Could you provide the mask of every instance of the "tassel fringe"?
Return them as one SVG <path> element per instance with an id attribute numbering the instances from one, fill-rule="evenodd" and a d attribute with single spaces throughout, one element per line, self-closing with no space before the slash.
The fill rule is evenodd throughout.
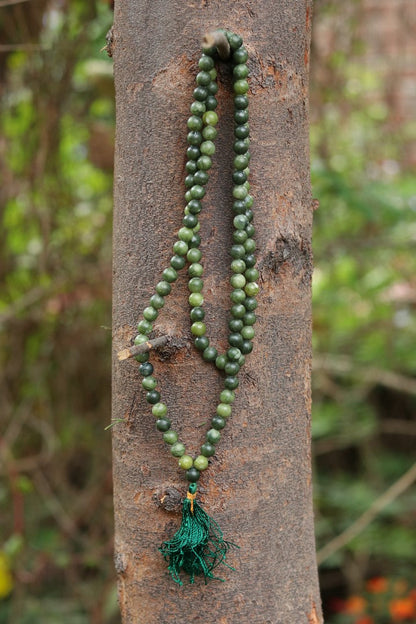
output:
<path id="1" fill-rule="evenodd" d="M 169 571 L 174 581 L 180 585 L 183 585 L 180 575 L 181 569 L 190 575 L 190 582 L 194 583 L 195 575 L 203 575 L 206 584 L 208 578 L 220 580 L 211 573 L 220 563 L 232 570 L 235 570 L 225 562 L 226 555 L 230 547 L 237 547 L 234 543 L 225 541 L 221 530 L 216 521 L 211 518 L 195 500 L 197 486 L 193 482 L 189 488 L 187 495 L 183 502 L 182 522 L 180 527 L 171 540 L 164 542 L 159 549 L 167 562 Z"/>

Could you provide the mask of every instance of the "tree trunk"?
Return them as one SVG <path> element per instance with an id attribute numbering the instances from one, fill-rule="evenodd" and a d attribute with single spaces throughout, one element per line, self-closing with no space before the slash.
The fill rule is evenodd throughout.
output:
<path id="1" fill-rule="evenodd" d="M 114 237 L 114 353 L 131 343 L 136 324 L 172 254 L 172 247 L 183 218 L 183 185 L 186 144 L 186 129 L 203 33 L 221 26 L 240 34 L 250 54 L 251 185 L 254 205 L 260 290 L 254 349 L 243 369 L 232 416 L 208 470 L 202 474 L 199 489 L 203 506 L 222 528 L 226 538 L 240 545 L 227 559 L 237 570 L 223 569 L 219 574 L 226 582 L 201 580 L 180 587 L 172 581 L 157 547 L 180 526 L 180 508 L 174 492 L 186 493 L 183 475 L 163 443 L 141 389 L 137 362 L 114 360 L 113 418 L 126 420 L 113 428 L 116 565 L 123 624 L 194 622 L 296 624 L 321 622 L 314 542 L 310 454 L 311 276 L 312 269 L 311 236 L 312 215 L 308 155 L 308 66 L 311 0 L 248 0 L 244 2 L 209 0 L 119 0 L 115 9 L 114 48 L 117 112 Z M 196 454 L 205 435 L 207 418 L 214 414 L 222 377 L 194 351 L 190 337 L 185 271 L 170 294 L 156 324 L 157 333 L 175 335 L 181 348 L 157 355 L 152 359 L 172 421 L 189 448 Z M 223 64 L 219 70 L 219 133 L 213 169 L 201 219 L 202 250 L 204 254 L 204 291 L 208 330 L 215 344 L 226 348 L 229 301 L 229 249 L 231 242 L 232 91 L 229 67 Z"/>

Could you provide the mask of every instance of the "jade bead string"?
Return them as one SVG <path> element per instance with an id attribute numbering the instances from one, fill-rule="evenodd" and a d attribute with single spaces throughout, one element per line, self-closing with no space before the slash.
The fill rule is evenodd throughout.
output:
<path id="1" fill-rule="evenodd" d="M 249 71 L 247 64 L 248 54 L 240 36 L 228 31 L 221 31 L 228 40 L 233 76 L 234 121 L 233 200 L 233 241 L 229 251 L 231 258 L 231 299 L 228 342 L 230 347 L 222 354 L 210 343 L 206 328 L 203 289 L 203 274 L 199 216 L 215 149 L 216 127 L 218 121 L 216 96 L 218 89 L 215 63 L 218 53 L 217 48 L 204 49 L 198 63 L 199 69 L 193 94 L 194 100 L 190 106 L 191 115 L 188 120 L 185 205 L 183 225 L 177 233 L 178 240 L 173 244 L 173 255 L 158 284 L 137 326 L 138 332 L 133 344 L 138 345 L 149 341 L 149 335 L 180 270 L 187 265 L 191 329 L 195 347 L 201 354 L 204 361 L 213 363 L 219 371 L 224 371 L 224 388 L 220 394 L 220 399 L 198 456 L 194 458 L 188 453 L 169 419 L 167 405 L 162 401 L 148 352 L 136 355 L 147 400 L 156 419 L 156 428 L 163 434 L 163 438 L 191 484 L 197 482 L 201 472 L 207 469 L 228 419 L 231 415 L 236 389 L 239 384 L 238 374 L 245 362 L 245 356 L 251 352 L 254 333 L 258 273 L 256 267 L 253 215 L 253 197 L 249 194 L 250 186 L 248 181 L 249 169 L 248 81 Z"/>

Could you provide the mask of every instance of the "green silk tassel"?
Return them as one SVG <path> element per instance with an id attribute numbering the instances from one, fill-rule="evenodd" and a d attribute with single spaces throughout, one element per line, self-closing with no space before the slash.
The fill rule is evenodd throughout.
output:
<path id="1" fill-rule="evenodd" d="M 206 583 L 208 578 L 223 580 L 213 575 L 212 570 L 222 564 L 233 570 L 235 570 L 225 562 L 226 554 L 230 547 L 236 547 L 233 543 L 225 541 L 221 530 L 215 520 L 210 517 L 195 500 L 197 487 L 195 483 L 191 483 L 187 495 L 183 502 L 182 522 L 180 527 L 171 540 L 164 542 L 159 549 L 165 559 L 169 563 L 168 568 L 173 580 L 180 585 L 183 585 L 180 575 L 181 569 L 190 575 L 190 582 L 194 583 L 195 575 L 203 575 Z"/>

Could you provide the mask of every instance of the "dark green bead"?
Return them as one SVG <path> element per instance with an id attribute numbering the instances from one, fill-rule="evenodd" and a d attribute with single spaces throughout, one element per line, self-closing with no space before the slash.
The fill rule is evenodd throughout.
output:
<path id="1" fill-rule="evenodd" d="M 253 346 L 252 342 L 249 340 L 244 340 L 242 345 L 240 348 L 241 350 L 244 355 L 247 354 L 251 353 Z"/>
<path id="2" fill-rule="evenodd" d="M 247 226 L 247 219 L 245 215 L 236 215 L 233 220 L 234 227 L 237 229 L 242 230 Z"/>
<path id="3" fill-rule="evenodd" d="M 203 139 L 208 140 L 214 141 L 217 136 L 217 129 L 214 127 L 209 125 L 205 127 L 202 131 Z"/>
<path id="4" fill-rule="evenodd" d="M 170 431 L 165 432 L 163 436 L 163 439 L 167 444 L 172 445 L 176 443 L 178 439 L 178 433 L 172 430 L 168 430 Z"/>
<path id="5" fill-rule="evenodd" d="M 241 352 L 238 348 L 232 347 L 227 350 L 227 356 L 230 361 L 238 361 L 241 356 Z"/>
<path id="6" fill-rule="evenodd" d="M 235 169 L 240 170 L 244 170 L 248 165 L 249 160 L 247 156 L 247 154 L 240 154 L 242 155 L 237 155 L 234 159 L 234 165 Z"/>
<path id="7" fill-rule="evenodd" d="M 249 223 L 251 223 L 253 219 L 254 214 L 252 210 L 250 209 L 245 210 L 245 213 L 244 213 Z"/>
<path id="8" fill-rule="evenodd" d="M 150 303 L 153 308 L 158 309 L 162 308 L 163 307 L 165 302 L 163 297 L 158 294 L 154 294 L 150 299 Z"/>
<path id="9" fill-rule="evenodd" d="M 191 309 L 190 313 L 190 317 L 193 322 L 199 321 L 203 320 L 205 316 L 205 312 L 203 308 L 201 307 L 195 307 Z"/>
<path id="10" fill-rule="evenodd" d="M 190 277 L 201 277 L 203 273 L 203 267 L 200 263 L 195 262 L 190 265 L 188 269 L 188 273 Z"/>
<path id="11" fill-rule="evenodd" d="M 142 334 L 148 335 L 151 331 L 152 331 L 153 327 L 152 323 L 151 323 L 145 319 L 144 319 L 139 322 L 137 326 L 137 330 Z"/>
<path id="12" fill-rule="evenodd" d="M 238 387 L 239 383 L 239 381 L 237 377 L 235 376 L 227 376 L 224 381 L 224 384 L 227 389 L 231 389 L 232 390 Z"/>
<path id="13" fill-rule="evenodd" d="M 201 144 L 203 139 L 201 132 L 197 131 L 190 131 L 187 135 L 187 142 L 192 146 L 197 146 Z"/>
<path id="14" fill-rule="evenodd" d="M 168 267 L 163 271 L 162 276 L 164 280 L 170 283 L 172 283 L 177 279 L 178 275 L 176 270 L 172 267 Z"/>
<path id="15" fill-rule="evenodd" d="M 241 245 L 233 245 L 230 250 L 230 254 L 233 258 L 237 259 L 238 258 L 242 259 L 246 255 L 246 251 L 245 246 Z"/>
<path id="16" fill-rule="evenodd" d="M 258 304 L 256 299 L 253 297 L 247 297 L 244 302 L 244 306 L 249 312 L 254 311 L 257 307 Z"/>
<path id="17" fill-rule="evenodd" d="M 229 320 L 228 325 L 228 326 L 232 333 L 237 333 L 241 330 L 244 325 L 243 320 L 233 318 Z"/>
<path id="18" fill-rule="evenodd" d="M 245 362 L 245 356 L 243 355 L 242 354 L 238 362 L 240 366 L 240 368 L 244 366 Z"/>
<path id="19" fill-rule="evenodd" d="M 181 269 L 185 266 L 186 262 L 185 258 L 183 256 L 175 255 L 171 258 L 170 262 L 171 266 L 172 267 L 176 270 L 180 270 Z"/>
<path id="20" fill-rule="evenodd" d="M 191 174 L 193 174 L 198 170 L 197 167 L 195 160 L 188 160 L 185 166 L 186 171 Z"/>
<path id="21" fill-rule="evenodd" d="M 218 85 L 215 81 L 211 81 L 209 85 L 207 86 L 208 94 L 212 96 L 215 96 L 218 91 Z"/>
<path id="22" fill-rule="evenodd" d="M 173 250 L 175 254 L 181 256 L 185 256 L 188 250 L 188 245 L 185 241 L 181 240 L 179 240 L 175 242 L 173 246 Z"/>
<path id="23" fill-rule="evenodd" d="M 220 370 L 224 370 L 227 360 L 226 356 L 223 354 L 219 355 L 218 356 L 215 361 L 216 367 Z"/>
<path id="24" fill-rule="evenodd" d="M 190 213 L 196 215 L 200 213 L 202 209 L 202 205 L 200 201 L 196 199 L 192 199 L 188 202 L 187 207 Z"/>
<path id="25" fill-rule="evenodd" d="M 191 189 L 191 195 L 193 199 L 197 199 L 198 200 L 203 198 L 205 194 L 205 190 L 203 186 L 198 185 L 194 185 Z"/>
<path id="26" fill-rule="evenodd" d="M 197 160 L 200 156 L 200 152 L 199 147 L 195 146 L 192 146 L 188 147 L 186 152 L 187 156 L 187 158 L 191 161 L 197 161 Z"/>
<path id="27" fill-rule="evenodd" d="M 148 362 L 141 364 L 141 366 L 139 367 L 139 371 L 142 376 L 144 377 L 151 376 L 153 372 L 154 368 L 152 364 L 149 362 Z"/>
<path id="28" fill-rule="evenodd" d="M 253 267 L 247 269 L 244 274 L 248 282 L 256 282 L 259 277 L 259 273 L 257 269 Z"/>
<path id="29" fill-rule="evenodd" d="M 191 228 L 195 227 L 198 223 L 198 219 L 196 215 L 192 214 L 188 214 L 184 216 L 183 221 L 183 225 L 186 227 Z"/>
<path id="30" fill-rule="evenodd" d="M 255 249 L 256 248 L 256 244 L 254 240 L 252 238 L 248 238 L 245 242 L 244 244 L 244 248 L 247 254 L 248 254 L 252 253 Z M 251 227 L 251 223 L 250 225 L 249 223 L 246 229 L 248 229 L 248 227 Z"/>
<path id="31" fill-rule="evenodd" d="M 192 198 L 192 196 L 190 192 L 190 189 L 188 189 L 184 195 L 185 201 L 188 203 Z"/>
<path id="32" fill-rule="evenodd" d="M 239 139 L 234 142 L 233 148 L 235 153 L 240 155 L 244 154 L 248 151 L 249 147 L 247 140 L 243 140 Z"/>
<path id="33" fill-rule="evenodd" d="M 242 330 L 241 329 L 241 334 L 245 341 L 246 340 L 251 340 L 254 338 L 255 332 L 253 327 L 251 326 L 244 326 Z"/>
<path id="34" fill-rule="evenodd" d="M 247 233 L 243 230 L 237 230 L 233 232 L 233 239 L 234 243 L 241 244 L 243 244 L 247 239 Z"/>
<path id="35" fill-rule="evenodd" d="M 196 348 L 200 351 L 204 351 L 209 345 L 209 339 L 205 336 L 199 336 L 195 338 L 194 343 Z"/>
<path id="36" fill-rule="evenodd" d="M 200 148 L 201 154 L 211 156 L 215 153 L 215 146 L 213 142 L 211 141 L 205 141 L 201 144 Z"/>
<path id="37" fill-rule="evenodd" d="M 208 71 L 201 71 L 197 74 L 196 79 L 196 81 L 199 86 L 203 86 L 204 87 L 210 84 L 211 80 L 211 77 Z M 195 98 L 198 99 L 200 98 Z"/>
<path id="38" fill-rule="evenodd" d="M 194 99 L 198 101 L 202 102 L 207 99 L 208 93 L 207 89 L 201 86 L 199 86 L 194 89 L 193 94 Z"/>
<path id="39" fill-rule="evenodd" d="M 254 236 L 255 232 L 254 226 L 250 223 L 249 222 L 245 229 L 249 237 L 251 238 Z M 246 244 L 245 246 L 246 250 L 248 251 Z M 253 240 L 254 244 L 254 248 L 255 248 L 255 243 Z M 255 249 L 250 250 L 252 251 Z"/>
<path id="40" fill-rule="evenodd" d="M 154 404 L 158 403 L 160 399 L 160 394 L 159 392 L 155 390 L 152 390 L 146 393 L 146 398 L 147 402 L 153 405 Z"/>
<path id="41" fill-rule="evenodd" d="M 186 471 L 186 477 L 188 481 L 188 482 L 193 483 L 197 482 L 200 476 L 200 471 L 193 467 Z"/>
<path id="42" fill-rule="evenodd" d="M 248 137 L 249 135 L 249 126 L 246 124 L 242 125 L 237 125 L 234 129 L 234 133 L 236 138 L 239 139 L 244 139 Z"/>
<path id="43" fill-rule="evenodd" d="M 211 362 L 215 360 L 217 358 L 218 354 L 217 350 L 215 347 L 209 346 L 204 350 L 202 355 L 204 360 L 207 361 Z"/>
<path id="44" fill-rule="evenodd" d="M 248 92 L 249 88 L 249 87 L 248 83 L 246 79 L 239 79 L 234 82 L 233 87 L 234 92 L 239 95 L 242 95 Z"/>
<path id="45" fill-rule="evenodd" d="M 201 116 L 205 113 L 206 109 L 206 105 L 203 102 L 197 101 L 191 103 L 190 110 L 193 115 L 196 115 Z"/>
<path id="46" fill-rule="evenodd" d="M 233 212 L 237 214 L 243 214 L 246 212 L 246 208 L 244 204 L 244 201 L 239 199 L 236 199 L 233 203 Z"/>
<path id="47" fill-rule="evenodd" d="M 236 50 L 241 46 L 243 42 L 242 38 L 238 34 L 227 32 L 227 38 L 230 46 L 232 50 Z"/>
<path id="48" fill-rule="evenodd" d="M 240 333 L 231 333 L 228 338 L 228 341 L 230 345 L 236 347 L 241 348 L 241 347 L 243 343 L 243 339 Z"/>
<path id="49" fill-rule="evenodd" d="M 184 444 L 180 442 L 177 442 L 172 445 L 170 450 L 171 454 L 175 457 L 181 457 L 185 452 L 185 448 Z"/>
<path id="50" fill-rule="evenodd" d="M 243 320 L 244 326 L 250 326 L 255 324 L 256 320 L 256 316 L 254 312 L 248 312 L 244 315 Z"/>
<path id="51" fill-rule="evenodd" d="M 190 292 L 201 292 L 203 287 L 203 280 L 198 277 L 194 277 L 189 280 L 188 285 Z"/>
<path id="52" fill-rule="evenodd" d="M 169 419 L 165 418 L 161 418 L 156 421 L 156 427 L 159 431 L 163 432 L 167 432 L 170 428 L 171 426 L 171 422 Z"/>
<path id="53" fill-rule="evenodd" d="M 148 361 L 149 357 L 149 353 L 148 352 L 144 352 L 146 353 L 137 354 L 134 358 L 137 362 L 144 363 Z"/>
<path id="54" fill-rule="evenodd" d="M 247 209 L 252 208 L 254 201 L 253 197 L 251 195 L 247 195 L 245 199 L 244 198 L 244 203 Z"/>
<path id="55" fill-rule="evenodd" d="M 232 177 L 234 183 L 240 185 L 240 184 L 244 184 L 247 180 L 247 176 L 245 172 L 241 170 L 234 172 Z"/>
<path id="56" fill-rule="evenodd" d="M 156 286 L 156 293 L 162 296 L 166 296 L 170 294 L 172 288 L 170 284 L 166 281 L 160 281 Z"/>
<path id="57" fill-rule="evenodd" d="M 214 95 L 208 95 L 205 102 L 207 112 L 208 111 L 212 111 L 216 109 L 218 104 L 217 100 Z"/>
<path id="58" fill-rule="evenodd" d="M 206 435 L 206 441 L 214 445 L 220 440 L 221 436 L 221 435 L 218 430 L 214 429 L 209 429 Z"/>
<path id="59" fill-rule="evenodd" d="M 247 254 L 244 259 L 246 264 L 247 268 L 249 268 L 253 267 L 256 263 L 256 257 L 252 254 Z"/>
<path id="60" fill-rule="evenodd" d="M 187 260 L 192 263 L 198 263 L 202 256 L 202 254 L 200 250 L 195 248 L 193 249 L 189 249 L 187 253 Z"/>
<path id="61" fill-rule="evenodd" d="M 235 304 L 232 306 L 230 311 L 233 318 L 240 319 L 242 319 L 245 313 L 247 308 L 246 305 L 247 297 L 244 301 L 244 305 L 242 304 Z"/>
<path id="62" fill-rule="evenodd" d="M 236 110 L 234 113 L 234 118 L 235 122 L 239 125 L 244 124 L 248 121 L 249 118 L 248 109 L 243 109 L 245 110 Z"/>
<path id="63" fill-rule="evenodd" d="M 246 265 L 243 259 L 239 258 L 240 259 L 234 259 L 231 263 L 231 270 L 235 273 L 243 273 L 246 269 Z"/>
<path id="64" fill-rule="evenodd" d="M 240 79 L 244 79 L 248 77 L 249 73 L 249 69 L 245 63 L 243 64 L 238 64 L 234 66 L 233 71 L 233 75 L 236 80 Z"/>
<path id="65" fill-rule="evenodd" d="M 215 453 L 215 447 L 211 444 L 208 441 L 201 446 L 201 454 L 205 456 L 206 457 L 210 457 L 214 455 Z"/>
<path id="66" fill-rule="evenodd" d="M 193 115 L 188 119 L 187 124 L 189 130 L 196 131 L 200 131 L 204 125 L 200 116 Z"/>
<path id="67" fill-rule="evenodd" d="M 211 425 L 213 429 L 217 430 L 221 430 L 225 427 L 226 423 L 226 420 L 223 418 L 219 416 L 214 416 L 211 421 Z"/>
<path id="68" fill-rule="evenodd" d="M 226 365 L 224 370 L 227 375 L 237 375 L 239 371 L 240 367 L 238 363 L 236 362 L 228 362 Z"/>
<path id="69" fill-rule="evenodd" d="M 212 58 L 208 56 L 204 55 L 202 55 L 198 62 L 198 65 L 201 70 L 206 71 L 210 71 L 214 66 L 214 62 Z"/>
<path id="70" fill-rule="evenodd" d="M 198 170 L 193 177 L 194 179 L 194 183 L 200 185 L 206 185 L 209 179 L 209 174 L 205 171 L 200 171 Z"/>
<path id="71" fill-rule="evenodd" d="M 247 49 L 243 46 L 240 47 L 234 51 L 233 56 L 233 62 L 237 64 L 242 64 L 246 63 L 248 58 L 248 54 Z"/>
<path id="72" fill-rule="evenodd" d="M 198 158 L 197 163 L 199 169 L 204 171 L 209 170 L 212 165 L 212 161 L 209 155 L 203 155 Z"/>
<path id="73" fill-rule="evenodd" d="M 247 295 L 246 294 L 243 289 L 236 289 L 231 292 L 230 297 L 231 301 L 236 304 L 241 303 L 244 301 Z"/>
<path id="74" fill-rule="evenodd" d="M 153 306 L 147 306 L 143 311 L 143 315 L 145 319 L 149 321 L 153 321 L 157 319 L 158 315 L 158 310 Z"/>
<path id="75" fill-rule="evenodd" d="M 185 187 L 189 189 L 190 188 L 192 187 L 195 182 L 194 181 L 194 175 L 191 174 L 185 177 Z"/>
<path id="76" fill-rule="evenodd" d="M 195 232 L 190 242 L 189 243 L 189 248 L 198 248 L 201 242 L 201 237 L 196 233 Z"/>
<path id="77" fill-rule="evenodd" d="M 247 95 L 236 95 L 234 98 L 234 102 L 235 108 L 242 110 L 242 109 L 246 109 L 248 106 L 248 99 Z"/>

